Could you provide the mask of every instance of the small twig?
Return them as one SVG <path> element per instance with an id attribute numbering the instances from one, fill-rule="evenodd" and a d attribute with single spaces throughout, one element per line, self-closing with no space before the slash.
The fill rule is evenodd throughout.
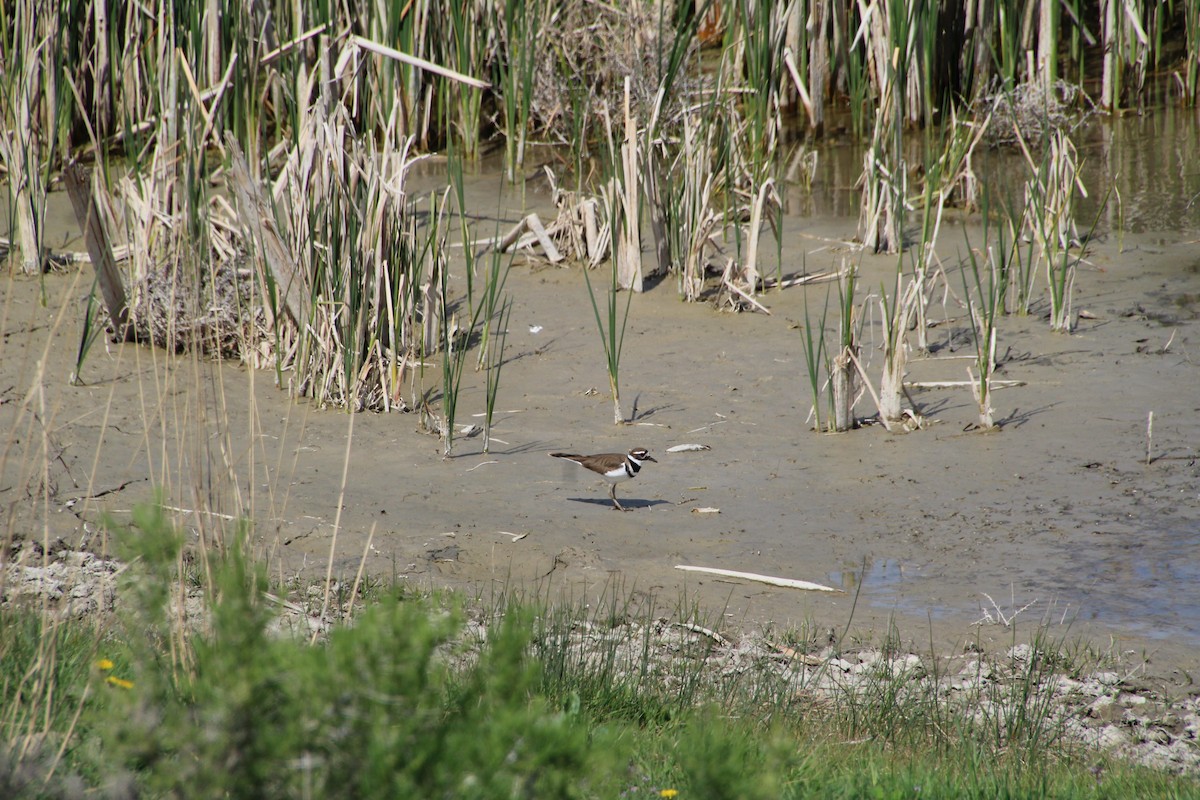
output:
<path id="1" fill-rule="evenodd" d="M 904 387 L 914 389 L 957 388 L 965 386 L 971 386 L 978 381 L 958 381 L 948 380 L 946 381 L 921 381 L 905 382 Z M 1021 380 L 993 380 L 990 384 L 991 389 L 1002 388 L 1007 388 L 1027 385 L 1026 382 Z"/>
<path id="2" fill-rule="evenodd" d="M 768 315 L 772 315 L 769 309 L 768 309 L 744 291 L 735 285 L 731 279 L 726 278 L 724 282 L 727 287 L 746 301 Z"/>
<path id="3" fill-rule="evenodd" d="M 291 52 L 308 40 L 324 32 L 326 28 L 326 23 L 322 23 L 317 26 L 305 32 L 298 37 L 290 41 L 284 43 L 265 54 L 260 60 L 260 64 L 266 66 L 281 57 Z"/>
<path id="4" fill-rule="evenodd" d="M 842 270 L 830 271 L 805 275 L 780 281 L 769 278 L 763 280 L 763 285 L 765 289 L 782 288 L 786 288 L 820 282 L 836 280 L 844 274 Z"/>
<path id="5" fill-rule="evenodd" d="M 230 515 L 203 509 L 191 509 L 168 505 L 163 504 L 161 507 L 166 510 L 187 514 L 198 513 L 223 519 L 229 521 L 235 521 L 237 517 Z"/>
<path id="6" fill-rule="evenodd" d="M 1165 355 L 1169 350 L 1178 331 L 1178 327 L 1172 330 L 1171 335 L 1166 343 L 1160 350 L 1160 354 Z"/>
<path id="7" fill-rule="evenodd" d="M 372 547 L 373 538 L 376 528 L 376 523 L 373 523 L 371 527 L 352 589 L 349 598 L 349 607 L 347 610 L 347 618 L 353 617 L 354 603 L 362 578 L 368 555 Z"/>
<path id="8" fill-rule="evenodd" d="M 1152 450 L 1153 424 L 1154 412 L 1150 411 L 1148 415 L 1147 428 L 1146 462 L 1148 466 L 1152 463 Z"/>
<path id="9" fill-rule="evenodd" d="M 999 624 L 1006 628 L 1011 627 L 1017 616 L 1027 610 L 1038 602 L 1036 598 L 1019 609 L 1013 611 L 1010 615 L 1006 616 L 998 605 L 990 595 L 985 592 L 983 596 L 987 598 L 992 605 L 996 613 L 996 618 L 993 618 L 991 613 L 987 609 L 983 609 L 983 617 L 973 625 L 992 624 Z"/>
<path id="10" fill-rule="evenodd" d="M 672 623 L 676 626 L 693 632 L 702 634 L 712 639 L 719 644 L 723 646 L 727 646 L 731 643 L 717 632 L 691 622 L 685 623 Z"/>

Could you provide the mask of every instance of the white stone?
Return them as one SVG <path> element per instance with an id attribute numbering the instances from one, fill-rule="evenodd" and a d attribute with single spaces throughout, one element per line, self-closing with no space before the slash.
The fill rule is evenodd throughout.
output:
<path id="1" fill-rule="evenodd" d="M 1119 727 L 1112 725 L 1107 725 L 1101 730 L 1097 739 L 1097 746 L 1102 749 L 1109 750 L 1128 744 L 1129 740 L 1126 734 Z"/>

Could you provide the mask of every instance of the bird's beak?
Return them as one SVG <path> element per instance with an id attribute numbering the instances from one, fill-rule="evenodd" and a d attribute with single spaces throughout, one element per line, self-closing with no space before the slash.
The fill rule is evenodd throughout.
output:
<path id="1" fill-rule="evenodd" d="M 658 463 L 656 459 L 651 456 L 647 455 L 645 459 L 644 460 L 653 462 Z"/>

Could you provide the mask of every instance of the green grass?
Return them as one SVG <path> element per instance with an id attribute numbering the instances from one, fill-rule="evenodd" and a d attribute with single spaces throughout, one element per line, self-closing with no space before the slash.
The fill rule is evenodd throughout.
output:
<path id="1" fill-rule="evenodd" d="M 620 306 L 617 272 L 617 261 L 614 257 L 610 264 L 610 283 L 600 290 L 605 303 L 603 315 L 596 297 L 598 292 L 591 283 L 589 271 L 585 268 L 583 272 L 588 290 L 598 331 L 604 349 L 606 369 L 609 379 L 614 411 L 614 424 L 621 424 L 624 420 L 620 402 L 620 363 L 633 292 L 627 290 L 623 313 Z"/>
<path id="2" fill-rule="evenodd" d="M 107 796 L 183 797 L 768 798 L 1050 797 L 1054 798 L 1200 797 L 1196 782 L 1075 753 L 1042 733 L 1038 680 L 1059 661 L 1059 642 L 1036 641 L 1034 651 L 1056 654 L 1012 665 L 1014 678 L 997 691 L 1027 715 L 1004 714 L 1004 730 L 995 734 L 989 721 L 974 726 L 892 669 L 883 665 L 853 694 L 818 703 L 807 697 L 805 684 L 771 684 L 773 672 L 750 668 L 718 676 L 704 666 L 716 645 L 706 637 L 681 633 L 681 646 L 656 657 L 650 639 L 663 633 L 652 613 L 641 613 L 618 587 L 588 611 L 513 599 L 508 592 L 485 613 L 486 636 L 467 634 L 462 598 L 383 593 L 317 643 L 273 629 L 274 607 L 264 603 L 265 572 L 232 546 L 197 571 L 181 558 L 183 541 L 152 508 L 141 508 L 132 528 L 119 532 L 132 566 L 123 574 L 119 618 L 106 628 L 78 621 L 55 624 L 40 609 L 0 611 L 0 795 L 9 798 Z M 168 600 L 200 573 L 204 613 L 186 622 Z"/>

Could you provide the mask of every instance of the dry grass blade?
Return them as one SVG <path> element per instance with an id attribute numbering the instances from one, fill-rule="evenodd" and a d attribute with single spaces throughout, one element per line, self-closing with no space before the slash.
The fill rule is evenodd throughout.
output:
<path id="1" fill-rule="evenodd" d="M 372 41 L 356 34 L 352 34 L 349 38 L 350 42 L 367 51 L 411 65 L 440 76 L 479 89 L 491 89 L 491 83 L 458 72 L 449 68 L 436 64 L 426 59 L 404 53 L 390 47 Z"/>

